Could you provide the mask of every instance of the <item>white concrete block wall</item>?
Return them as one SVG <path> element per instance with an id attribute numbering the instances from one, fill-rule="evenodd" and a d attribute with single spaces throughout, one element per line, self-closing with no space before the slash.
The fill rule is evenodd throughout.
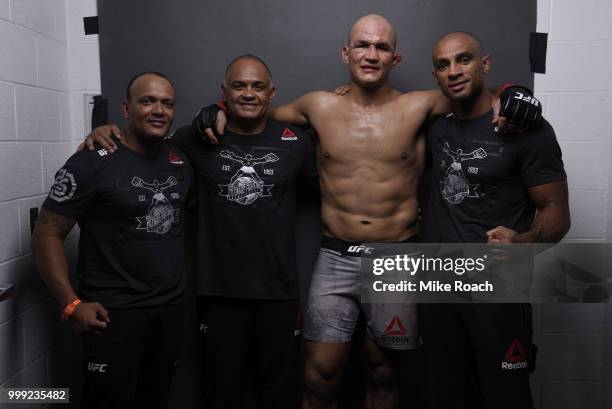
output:
<path id="1" fill-rule="evenodd" d="M 70 91 L 70 98 L 67 102 L 70 106 L 70 111 L 73 115 L 73 119 L 70 123 L 70 130 L 75 142 L 79 142 L 85 137 L 85 116 L 83 94 L 101 94 L 98 35 L 83 35 L 83 17 L 96 16 L 97 12 L 96 0 L 67 1 L 68 20 L 67 25 L 69 44 L 69 60 L 74 62 L 69 65 Z"/>
<path id="2" fill-rule="evenodd" d="M 612 51 L 612 0 L 592 0 L 585 2 L 570 0 L 538 0 L 537 31 L 549 33 L 546 74 L 535 74 L 535 91 L 544 104 L 546 117 L 554 127 L 562 149 L 568 177 L 572 223 L 567 239 L 575 241 L 609 241 L 612 235 L 611 223 L 610 190 L 612 115 Z M 607 305 L 570 305 L 549 304 L 537 306 L 535 341 L 539 348 L 537 368 L 532 378 L 537 408 L 546 409 L 586 408 L 598 409 L 612 407 L 612 397 L 607 386 L 612 378 L 612 332 L 610 316 L 612 309 Z"/>
<path id="3" fill-rule="evenodd" d="M 77 142 L 82 140 L 84 131 L 83 93 L 100 93 L 100 80 L 97 35 L 85 37 L 82 17 L 97 15 L 96 0 L 0 0 L 0 124 L 0 245 L 0 283 L 14 283 L 17 287 L 17 296 L 0 304 L 0 386 L 44 386 L 53 382 L 54 367 L 57 363 L 56 345 L 61 338 L 57 307 L 34 268 L 30 247 L 30 208 L 41 205 L 53 181 L 55 172 L 73 152 Z M 67 247 L 71 261 L 74 262 L 76 237 L 73 233 Z M 84 64 L 90 68 L 86 71 L 82 69 Z"/>

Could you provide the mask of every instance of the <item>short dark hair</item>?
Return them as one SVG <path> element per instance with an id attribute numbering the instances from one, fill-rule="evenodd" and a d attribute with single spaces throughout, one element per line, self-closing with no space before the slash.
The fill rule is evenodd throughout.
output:
<path id="1" fill-rule="evenodd" d="M 141 77 L 147 75 L 152 75 L 165 79 L 169 82 L 171 83 L 171 82 L 168 77 L 164 74 L 156 71 L 144 71 L 146 72 L 141 72 L 137 74 L 133 77 L 130 80 L 127 85 L 126 92 L 126 97 L 127 101 L 131 101 L 131 87 L 136 80 Z"/>
<path id="2" fill-rule="evenodd" d="M 261 63 L 265 68 L 271 80 L 272 76 L 271 71 L 269 67 L 263 59 L 255 55 L 251 54 L 243 54 L 233 59 L 227 66 L 225 72 L 225 76 L 227 76 L 233 64 L 239 60 L 244 59 L 250 59 L 255 60 Z"/>

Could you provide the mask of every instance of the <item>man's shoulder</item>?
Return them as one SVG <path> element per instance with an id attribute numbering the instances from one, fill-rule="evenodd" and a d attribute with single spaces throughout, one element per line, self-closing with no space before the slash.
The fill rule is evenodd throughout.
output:
<path id="1" fill-rule="evenodd" d="M 537 148 L 539 146 L 546 146 L 549 144 L 557 142 L 556 134 L 551 124 L 546 119 L 542 118 L 540 123 L 536 126 L 531 128 L 520 134 L 507 136 L 514 139 L 516 143 L 526 146 L 531 149 Z"/>
<path id="2" fill-rule="evenodd" d="M 285 122 L 272 120 L 270 120 L 267 129 L 267 137 L 269 138 L 278 140 L 280 143 L 285 142 L 300 141 L 310 137 L 311 128 L 302 127 Z"/>
<path id="3" fill-rule="evenodd" d="M 407 101 L 421 103 L 425 103 L 433 99 L 437 99 L 441 97 L 440 91 L 436 90 L 416 90 L 418 91 L 413 91 L 402 93 L 394 100 L 401 102 L 405 102 Z"/>
<path id="4" fill-rule="evenodd" d="M 117 152 L 113 154 L 106 149 L 95 143 L 94 149 L 90 150 L 86 148 L 76 152 L 67 159 L 66 166 L 84 170 L 90 170 L 98 169 L 106 164 L 111 163 L 113 158 L 119 153 Z"/>
<path id="5" fill-rule="evenodd" d="M 455 123 L 455 119 L 454 114 L 451 113 L 438 117 L 429 122 L 426 128 L 427 135 L 435 134 L 439 134 L 440 132 L 447 133 L 449 132 L 449 128 Z"/>
<path id="6" fill-rule="evenodd" d="M 331 99 L 335 99 L 340 96 L 333 92 L 322 90 L 317 90 L 319 91 L 314 91 L 304 94 L 303 98 L 309 100 L 317 101 L 321 101 Z"/>
<path id="7" fill-rule="evenodd" d="M 167 141 L 171 143 L 175 142 L 176 143 L 183 143 L 191 141 L 193 134 L 192 126 L 190 125 L 180 127 L 173 132 L 167 137 Z"/>
<path id="8" fill-rule="evenodd" d="M 334 92 L 326 91 L 313 91 L 302 96 L 299 100 L 302 105 L 310 112 L 326 112 L 341 104 L 345 103 L 348 99 L 347 96 L 342 96 L 338 95 Z"/>

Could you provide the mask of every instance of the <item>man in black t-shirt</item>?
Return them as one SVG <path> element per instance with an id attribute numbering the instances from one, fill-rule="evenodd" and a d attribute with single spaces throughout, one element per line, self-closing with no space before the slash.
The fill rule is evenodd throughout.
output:
<path id="1" fill-rule="evenodd" d="M 168 79 L 160 73 L 142 73 L 129 82 L 123 108 L 126 125 L 122 142 L 113 156 L 104 149 L 78 152 L 58 171 L 37 222 L 33 238 L 33 249 L 37 267 L 62 309 L 61 318 L 73 324 L 82 335 L 84 346 L 84 379 L 83 408 L 168 408 L 167 391 L 176 365 L 181 339 L 183 316 L 184 268 L 183 214 L 192 176 L 191 169 L 184 155 L 164 141 L 174 117 L 174 90 Z M 63 244 L 67 235 L 76 222 L 80 228 L 78 264 L 79 290 L 72 288 Z"/>
<path id="2" fill-rule="evenodd" d="M 179 128 L 172 136 L 173 143 L 187 154 L 194 168 L 198 201 L 196 271 L 203 378 L 203 408 L 245 408 L 249 383 L 256 386 L 254 393 L 262 408 L 286 409 L 297 405 L 297 354 L 300 340 L 299 295 L 295 248 L 296 198 L 298 189 L 311 193 L 318 191 L 314 164 L 315 146 L 310 135 L 298 127 L 267 119 L 267 112 L 275 92 L 268 66 L 258 57 L 247 55 L 234 59 L 229 65 L 221 88 L 229 119 L 225 132 L 218 145 L 208 143 L 190 127 Z M 118 131 L 112 125 L 95 129 L 90 138 L 108 144 L 107 136 Z"/>
<path id="3" fill-rule="evenodd" d="M 545 242 L 558 242 L 568 230 L 570 225 L 566 176 L 561 158 L 561 152 L 552 128 L 546 121 L 538 128 L 513 136 L 501 134 L 492 124 L 492 96 L 486 87 L 484 78 L 491 66 L 490 57 L 482 53 L 478 39 L 470 33 L 457 32 L 446 35 L 435 45 L 433 53 L 434 75 L 442 92 L 452 101 L 453 114 L 435 121 L 427 130 L 428 167 L 424 184 L 429 191 L 422 201 L 423 219 L 421 231 L 425 242 L 456 242 L 500 244 Z M 529 385 L 529 369 L 533 364 L 531 309 L 529 304 L 423 304 L 420 323 L 431 371 L 431 403 L 433 408 L 533 408 Z M 527 98 L 518 88 L 513 98 Z M 509 359 L 513 365 L 503 365 Z"/>
<path id="4" fill-rule="evenodd" d="M 188 154 L 198 174 L 197 184 L 198 198 L 197 292 L 200 324 L 204 398 L 203 408 L 244 408 L 247 375 L 253 376 L 256 396 L 262 408 L 289 408 L 296 405 L 298 328 L 296 328 L 299 306 L 298 282 L 295 249 L 296 193 L 299 179 L 314 174 L 314 145 L 309 136 L 299 128 L 268 119 L 266 114 L 275 92 L 268 67 L 259 58 L 249 55 L 236 58 L 229 65 L 221 88 L 229 119 L 225 133 L 218 145 L 209 144 L 189 127 L 179 129 L 173 136 L 175 143 Z"/>

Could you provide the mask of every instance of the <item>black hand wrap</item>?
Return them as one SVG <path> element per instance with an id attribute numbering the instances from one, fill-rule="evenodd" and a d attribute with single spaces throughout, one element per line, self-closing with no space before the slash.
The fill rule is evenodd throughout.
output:
<path id="1" fill-rule="evenodd" d="M 218 112 L 222 110 L 217 104 L 213 104 L 204 107 L 199 110 L 194 117 L 192 124 L 192 129 L 196 132 L 203 135 L 206 128 L 210 128 L 215 132 L 215 126 Z"/>
<path id="2" fill-rule="evenodd" d="M 501 105 L 499 115 L 507 118 L 509 126 L 514 127 L 520 130 L 536 127 L 540 123 L 542 116 L 542 107 L 540 101 L 534 97 L 530 89 L 520 86 L 512 86 L 505 89 L 500 96 L 500 103 Z"/>

